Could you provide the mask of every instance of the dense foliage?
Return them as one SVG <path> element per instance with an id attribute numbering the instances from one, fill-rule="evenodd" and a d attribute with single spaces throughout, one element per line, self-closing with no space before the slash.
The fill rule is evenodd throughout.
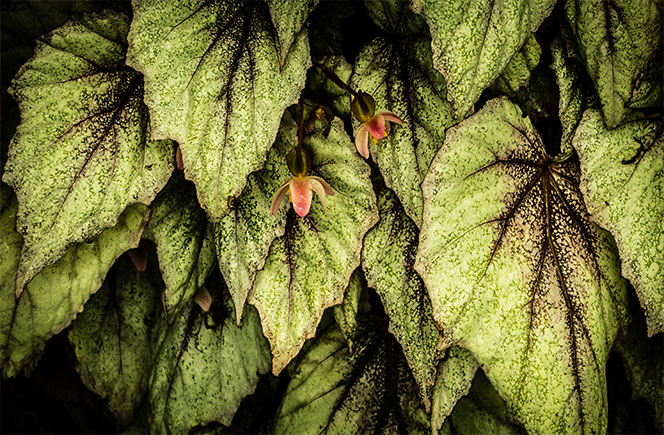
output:
<path id="1" fill-rule="evenodd" d="M 0 350 L 3 432 L 61 431 L 155 433 L 215 432 L 334 433 L 587 433 L 664 431 L 664 69 L 662 59 L 662 3 L 655 0 L 428 0 L 336 1 L 302 0 L 145 0 L 97 2 L 83 0 L 60 2 L 23 1 L 2 3 L 2 137 L 0 201 Z"/>

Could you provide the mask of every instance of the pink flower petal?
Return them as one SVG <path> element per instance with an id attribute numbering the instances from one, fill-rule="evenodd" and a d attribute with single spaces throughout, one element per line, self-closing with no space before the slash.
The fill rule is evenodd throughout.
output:
<path id="1" fill-rule="evenodd" d="M 290 181 L 290 180 L 287 182 L 279 188 L 274 197 L 271 205 L 270 212 L 271 215 L 275 215 L 277 212 L 279 208 L 283 198 L 287 191 Z"/>
<path id="2" fill-rule="evenodd" d="M 355 143 L 357 151 L 366 159 L 369 157 L 368 140 L 369 131 L 364 124 L 357 129 L 355 136 Z"/>
<path id="3" fill-rule="evenodd" d="M 176 165 L 179 171 L 184 169 L 184 167 L 182 155 L 181 148 L 178 146 L 176 153 Z"/>
<path id="4" fill-rule="evenodd" d="M 323 178 L 315 176 L 310 176 L 306 178 L 315 180 L 319 182 L 323 187 L 326 194 L 332 196 L 334 195 L 334 192 L 331 187 Z"/>
<path id="5" fill-rule="evenodd" d="M 212 302 L 212 298 L 208 290 L 204 287 L 202 287 L 195 296 L 194 300 L 199 306 L 203 312 L 209 312 Z"/>
<path id="6" fill-rule="evenodd" d="M 396 123 L 403 124 L 403 121 L 397 116 L 393 113 L 388 111 L 382 111 L 384 112 L 380 112 L 376 115 L 380 115 L 383 116 L 385 120 Z"/>
<path id="7" fill-rule="evenodd" d="M 316 193 L 320 199 L 324 209 L 326 212 L 326 194 L 330 195 L 334 195 L 334 193 L 329 185 L 322 178 L 318 177 L 311 176 L 306 178 L 309 179 L 312 188 Z"/>
<path id="8" fill-rule="evenodd" d="M 378 114 L 366 123 L 366 127 L 374 138 L 378 140 L 382 139 L 386 136 L 385 131 L 385 119 L 382 115 Z"/>
<path id="9" fill-rule="evenodd" d="M 311 182 L 307 179 L 303 177 L 295 177 L 291 179 L 290 184 L 291 198 L 293 203 L 293 207 L 296 213 L 301 217 L 303 217 L 307 215 L 310 209 L 312 197 L 312 189 Z"/>

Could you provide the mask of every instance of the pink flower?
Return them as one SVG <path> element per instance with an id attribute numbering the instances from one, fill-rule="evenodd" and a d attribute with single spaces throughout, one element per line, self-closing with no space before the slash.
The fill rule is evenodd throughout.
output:
<path id="1" fill-rule="evenodd" d="M 295 212 L 301 217 L 306 216 L 310 209 L 312 198 L 312 191 L 315 191 L 322 203 L 325 211 L 326 205 L 326 194 L 332 196 L 334 192 L 326 181 L 320 177 L 312 176 L 295 176 L 279 188 L 274 197 L 270 210 L 271 215 L 275 215 L 287 191 L 288 191 Z"/>
<path id="2" fill-rule="evenodd" d="M 358 151 L 365 159 L 369 157 L 368 139 L 370 134 L 374 146 L 378 140 L 382 139 L 388 135 L 390 130 L 388 122 L 395 122 L 403 125 L 403 121 L 393 113 L 388 111 L 384 111 L 376 114 L 365 122 L 361 124 L 355 133 L 355 144 Z"/>

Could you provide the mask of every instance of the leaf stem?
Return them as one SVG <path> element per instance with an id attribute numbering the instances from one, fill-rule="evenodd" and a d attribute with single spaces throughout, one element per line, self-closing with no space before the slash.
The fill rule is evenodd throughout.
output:
<path id="1" fill-rule="evenodd" d="M 342 89 L 347 92 L 353 96 L 357 96 L 358 93 L 351 88 L 350 86 L 340 79 L 336 73 L 326 66 L 317 62 L 313 62 L 314 66 L 322 70 L 329 79 Z"/>

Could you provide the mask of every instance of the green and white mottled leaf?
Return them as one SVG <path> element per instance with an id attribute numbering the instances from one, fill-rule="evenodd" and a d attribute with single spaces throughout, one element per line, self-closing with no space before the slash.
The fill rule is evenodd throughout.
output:
<path id="1" fill-rule="evenodd" d="M 143 80 L 141 75 L 125 65 L 126 43 L 124 39 L 128 30 L 128 17 L 113 11 L 101 14 L 87 15 L 69 22 L 38 41 L 34 56 L 21 68 L 12 85 L 13 94 L 19 104 L 22 121 L 11 143 L 3 180 L 14 188 L 19 204 L 17 227 L 24 237 L 24 245 L 17 275 L 16 292 L 19 296 L 25 285 L 42 269 L 58 260 L 69 246 L 88 240 L 116 224 L 118 217 L 129 204 L 138 202 L 149 204 L 168 179 L 173 167 L 173 144 L 169 141 L 150 141 L 147 108 L 143 103 Z"/>
<path id="2" fill-rule="evenodd" d="M 213 287 L 208 285 L 213 301 L 210 313 L 204 315 L 197 305 L 192 303 L 178 315 L 170 326 L 163 318 L 156 326 L 156 338 L 153 349 L 155 361 L 150 378 L 148 400 L 150 405 L 149 432 L 160 433 L 188 433 L 193 427 L 216 421 L 230 427 L 234 415 L 244 397 L 254 392 L 260 376 L 269 371 L 270 363 L 268 343 L 263 336 L 256 311 L 248 306 L 240 326 L 236 325 L 233 316 L 234 309 L 225 285 L 212 280 Z"/>
<path id="3" fill-rule="evenodd" d="M 134 15 L 129 40 L 128 62 L 146 76 L 146 102 L 150 108 L 154 137 L 175 139 L 180 144 L 186 177 L 196 184 L 199 202 L 214 222 L 229 212 L 228 197 L 239 197 L 250 173 L 261 168 L 267 152 L 275 139 L 281 117 L 286 107 L 296 102 L 305 83 L 307 67 L 311 64 L 305 30 L 298 33 L 281 69 L 279 44 L 267 4 L 262 1 L 231 0 L 215 2 L 200 0 L 173 2 L 166 0 L 134 0 Z"/>
<path id="4" fill-rule="evenodd" d="M 555 75 L 559 90 L 558 109 L 559 120 L 562 128 L 561 145 L 561 155 L 569 155 L 573 152 L 572 139 L 581 119 L 586 104 L 585 102 L 584 87 L 581 79 L 583 72 L 582 66 L 566 52 L 566 44 L 559 38 L 555 38 L 551 46 L 552 61 L 551 68 Z"/>
<path id="5" fill-rule="evenodd" d="M 661 13 L 654 0 L 567 0 L 565 4 L 565 13 L 579 44 L 580 51 L 588 72 L 593 81 L 601 104 L 605 122 L 609 128 L 614 128 L 622 122 L 631 104 L 637 81 L 643 76 L 648 74 L 647 68 L 655 68 L 654 57 L 659 56 L 661 61 L 661 38 L 662 30 Z"/>
<path id="6" fill-rule="evenodd" d="M 617 254 L 611 236 L 591 222 L 578 189 L 579 169 L 573 162 L 553 162 L 547 155 L 539 135 L 518 107 L 505 98 L 490 101 L 476 114 L 451 129 L 423 184 L 425 198 L 424 219 L 415 266 L 426 284 L 432 301 L 434 318 L 450 344 L 457 344 L 471 351 L 518 421 L 530 432 L 606 432 L 607 408 L 605 366 L 615 336 L 625 319 L 626 283 L 620 276 Z"/>
<path id="7" fill-rule="evenodd" d="M 306 28 L 305 24 L 309 14 L 317 5 L 320 0 L 266 0 L 269 7 L 273 25 L 277 35 L 279 51 L 279 65 L 281 69 L 284 66 L 287 58 L 299 34 L 302 32 L 306 33 Z"/>
<path id="8" fill-rule="evenodd" d="M 435 381 L 437 364 L 440 354 L 438 347 L 440 336 L 433 319 L 431 302 L 422 280 L 413 268 L 418 242 L 418 229 L 414 222 L 405 214 L 403 208 L 394 194 L 389 190 L 382 186 L 377 189 L 380 222 L 365 236 L 362 254 L 362 265 L 369 287 L 374 288 L 379 296 L 389 320 L 389 329 L 400 344 L 416 381 L 427 412 L 431 407 L 431 398 Z"/>
<path id="9" fill-rule="evenodd" d="M 74 321 L 69 335 L 69 339 L 74 349 L 78 363 L 77 368 L 85 385 L 105 400 L 121 426 L 125 426 L 129 424 L 147 389 L 152 359 L 150 345 L 152 326 L 160 310 L 159 303 L 160 281 L 156 264 L 150 264 L 147 272 L 139 273 L 128 255 L 121 257 L 111 270 L 99 291 L 91 297 L 80 316 Z"/>
<path id="10" fill-rule="evenodd" d="M 182 308 L 189 305 L 196 293 L 203 285 L 215 266 L 215 252 L 211 230 L 209 229 L 205 213 L 199 206 L 196 197 L 195 186 L 185 180 L 179 171 L 171 179 L 165 188 L 157 197 L 151 207 L 151 216 L 144 236 L 155 242 L 161 274 L 165 284 L 162 299 L 167 319 L 171 323 Z"/>
<path id="11" fill-rule="evenodd" d="M 247 184 L 240 197 L 232 201 L 231 211 L 213 226 L 213 236 L 219 267 L 231 294 L 235 308 L 236 322 L 240 323 L 247 296 L 253 287 L 257 272 L 263 267 L 271 244 L 274 239 L 283 235 L 286 216 L 286 209 L 282 207 L 274 217 L 270 213 L 271 202 L 275 193 L 291 175 L 286 164 L 285 155 L 297 145 L 297 125 L 290 114 L 285 111 L 275 143 L 269 151 L 265 164 L 261 170 L 249 175 Z"/>
<path id="12" fill-rule="evenodd" d="M 423 15 L 428 22 L 432 38 L 433 66 L 442 73 L 448 83 L 447 98 L 452 104 L 454 114 L 458 117 L 464 117 L 471 109 L 482 93 L 498 76 L 531 35 L 551 12 L 556 3 L 556 0 L 510 0 L 499 2 L 492 0 L 451 1 L 447 0 L 412 0 L 412 6 L 414 11 Z"/>
<path id="13" fill-rule="evenodd" d="M 330 328 L 319 336 L 300 361 L 290 382 L 277 415 L 274 430 L 276 434 L 337 434 L 397 433 L 422 434 L 430 433 L 429 422 L 419 397 L 416 385 L 398 344 L 387 331 L 382 319 L 371 319 L 375 325 L 365 322 L 360 323 L 360 329 L 351 354 L 339 329 Z"/>
<path id="14" fill-rule="evenodd" d="M 512 58 L 494 82 L 493 86 L 500 91 L 508 95 L 512 95 L 522 87 L 527 86 L 530 79 L 531 72 L 539 63 L 542 50 L 536 39 L 534 34 L 530 34 L 521 48 Z"/>
<path id="15" fill-rule="evenodd" d="M 628 121 L 622 126 L 611 131 L 607 130 L 598 111 L 588 110 L 584 115 L 574 137 L 573 144 L 579 156 L 582 171 L 581 186 L 585 201 L 593 219 L 601 226 L 610 231 L 615 238 L 620 255 L 623 275 L 632 282 L 646 316 L 649 335 L 664 331 L 664 140 L 662 133 L 664 128 L 661 120 L 640 120 Z"/>
<path id="16" fill-rule="evenodd" d="M 108 271 L 120 255 L 130 249 L 137 247 L 148 218 L 148 209 L 145 205 L 137 204 L 128 207 L 120 217 L 116 226 L 106 229 L 92 241 L 79 243 L 69 248 L 64 256 L 54 264 L 45 268 L 28 284 L 18 300 L 13 312 L 8 347 L 9 358 L 4 369 L 5 376 L 10 377 L 14 376 L 27 364 L 35 362 L 51 336 L 55 335 L 71 324 L 88 300 L 100 287 Z"/>
<path id="17" fill-rule="evenodd" d="M 353 352 L 353 341 L 357 335 L 358 327 L 357 317 L 360 310 L 360 306 L 363 301 L 363 294 L 365 290 L 361 276 L 361 269 L 357 268 L 353 273 L 344 294 L 343 303 L 339 305 L 334 306 L 334 318 L 342 334 L 348 345 L 350 351 Z"/>
<path id="18" fill-rule="evenodd" d="M 273 241 L 263 269 L 256 276 L 254 287 L 247 300 L 257 308 L 260 315 L 264 333 L 271 345 L 273 374 L 278 374 L 299 351 L 306 339 L 314 336 L 318 324 L 325 308 L 341 303 L 352 273 L 360 263 L 360 252 L 364 235 L 378 220 L 376 201 L 369 176 L 371 170 L 356 151 L 348 135 L 344 132 L 342 123 L 338 118 L 333 120 L 329 134 L 326 138 L 320 128 L 312 135 L 304 138 L 304 146 L 313 153 L 312 174 L 324 178 L 331 186 L 335 194 L 327 197 L 327 212 L 318 199 L 314 199 L 310 213 L 304 218 L 298 218 L 290 204 L 285 204 L 288 208 L 284 235 Z"/>
<path id="19" fill-rule="evenodd" d="M 457 403 L 463 396 L 467 395 L 472 386 L 475 375 L 479 366 L 472 354 L 467 350 L 457 346 L 449 347 L 447 354 L 439 363 L 436 378 L 436 382 L 433 390 L 431 419 L 432 433 L 437 433 L 441 429 Z"/>
<path id="20" fill-rule="evenodd" d="M 426 28 L 424 21 L 409 10 L 407 2 L 373 2 L 374 8 L 389 7 L 384 13 L 393 22 L 403 23 L 396 26 L 391 32 L 394 37 L 390 39 L 379 37 L 370 42 L 358 55 L 351 80 L 351 87 L 371 94 L 375 99 L 377 112 L 388 110 L 394 113 L 404 121 L 403 126 L 392 124 L 390 134 L 375 145 L 370 144 L 370 151 L 380 170 L 387 186 L 395 192 L 403 205 L 405 212 L 420 226 L 423 200 L 420 185 L 436 152 L 443 142 L 445 129 L 453 123 L 450 106 L 445 97 L 445 79 L 432 67 L 430 40 L 425 34 Z M 402 26 L 416 27 L 420 30 L 418 34 L 399 37 Z"/>
<path id="21" fill-rule="evenodd" d="M 461 398 L 447 421 L 451 422 L 452 433 L 469 434 L 492 434 L 496 435 L 503 434 L 507 435 L 526 432 L 518 423 L 513 420 L 506 405 L 482 371 L 480 370 L 474 380 L 468 396 Z"/>
<path id="22" fill-rule="evenodd" d="M 10 187 L 0 182 L 0 367 L 4 367 L 6 361 L 8 357 L 8 344 L 13 315 L 16 304 L 15 293 L 15 278 L 22 246 L 22 236 L 15 230 L 17 208 L 18 208 L 16 197 Z"/>

